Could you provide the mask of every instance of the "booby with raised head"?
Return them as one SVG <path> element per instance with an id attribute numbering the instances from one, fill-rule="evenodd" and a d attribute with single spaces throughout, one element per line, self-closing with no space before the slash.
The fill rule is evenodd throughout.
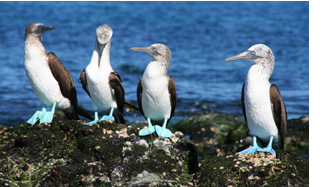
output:
<path id="1" fill-rule="evenodd" d="M 145 136 L 151 134 L 156 131 L 157 135 L 163 137 L 172 137 L 172 132 L 166 128 L 167 123 L 168 124 L 174 113 L 176 105 L 176 90 L 175 83 L 172 77 L 167 74 L 171 59 L 171 53 L 169 49 L 166 45 L 162 44 L 154 44 L 147 47 L 134 47 L 129 49 L 131 50 L 141 52 L 143 52 L 151 56 L 154 59 L 147 66 L 142 77 L 140 78 L 137 89 L 137 99 L 140 111 L 148 121 L 148 128 L 142 129 L 138 132 L 140 136 Z M 162 128 L 158 125 L 152 126 L 152 124 L 162 124 Z"/>
<path id="2" fill-rule="evenodd" d="M 262 151 L 269 152 L 276 155 L 274 149 L 284 149 L 284 144 L 286 135 L 287 117 L 286 109 L 280 93 L 276 85 L 269 82 L 269 79 L 273 71 L 275 62 L 273 53 L 269 47 L 263 44 L 258 44 L 251 47 L 246 51 L 238 55 L 226 59 L 225 61 L 244 60 L 253 61 L 254 63 L 249 70 L 244 84 L 242 90 L 242 95 L 241 100 L 243 108 L 243 113 L 249 129 L 250 133 L 253 137 L 253 146 L 238 153 L 243 154 L 253 153 L 257 151 Z M 260 148 L 257 144 L 257 137 L 265 148 Z"/>
<path id="3" fill-rule="evenodd" d="M 69 72 L 53 52 L 47 53 L 42 43 L 42 35 L 47 31 L 55 29 L 53 26 L 46 26 L 40 23 L 30 23 L 26 29 L 25 37 L 24 60 L 25 71 L 34 92 L 43 104 L 42 111 L 38 111 L 26 122 L 30 124 L 35 124 L 39 119 L 39 123 L 49 123 L 52 121 L 55 110 L 56 107 L 62 109 L 67 118 L 71 120 L 72 119 L 79 120 L 77 113 L 87 118 L 92 119 L 92 117 L 83 110 L 77 106 L 77 97 L 74 82 Z M 46 111 L 46 105 L 52 107 L 51 111 Z"/>
<path id="4" fill-rule="evenodd" d="M 124 124 L 125 122 L 123 115 L 124 106 L 125 102 L 124 95 L 124 91 L 121 79 L 119 75 L 112 67 L 110 63 L 110 52 L 111 40 L 113 32 L 111 28 L 106 24 L 104 24 L 97 28 L 96 32 L 97 38 L 96 36 L 95 46 L 93 51 L 91 60 L 87 67 L 81 72 L 80 78 L 82 85 L 84 89 L 88 94 L 91 98 L 95 116 L 93 121 L 84 124 L 88 125 L 91 124 L 95 124 L 100 121 L 110 120 L 114 120 L 118 123 Z M 102 110 L 109 115 L 104 115 L 100 120 L 98 117 L 98 109 Z"/>

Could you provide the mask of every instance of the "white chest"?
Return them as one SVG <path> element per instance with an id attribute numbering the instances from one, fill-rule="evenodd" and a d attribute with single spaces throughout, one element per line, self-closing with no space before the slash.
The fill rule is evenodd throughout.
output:
<path id="1" fill-rule="evenodd" d="M 43 103 L 49 106 L 53 106 L 53 103 L 57 103 L 60 108 L 59 103 L 63 98 L 60 90 L 59 85 L 55 78 L 53 76 L 49 68 L 47 60 L 48 60 L 46 53 L 40 51 L 32 46 L 30 46 L 25 49 L 24 64 L 27 76 L 34 92 L 40 100 Z"/>
<path id="2" fill-rule="evenodd" d="M 170 118 L 171 112 L 171 108 L 170 97 L 168 89 L 169 77 L 166 75 L 159 74 L 157 70 L 153 70 L 154 66 L 148 66 L 145 72 L 142 77 L 141 82 L 143 90 L 142 93 L 142 105 L 143 111 L 146 117 L 148 117 L 152 119 L 159 119 Z"/>
<path id="3" fill-rule="evenodd" d="M 98 64 L 94 64 L 90 63 L 87 67 L 85 71 L 86 71 L 87 82 L 90 95 L 91 95 L 92 103 L 94 110 L 100 109 L 106 112 L 107 111 L 112 107 L 117 108 L 117 104 L 116 103 L 114 94 L 114 90 L 111 89 L 109 82 L 109 76 L 113 69 L 109 66 L 100 66 L 98 69 Z"/>
<path id="4" fill-rule="evenodd" d="M 266 78 L 262 76 L 260 71 L 253 67 L 249 71 L 245 82 L 244 95 L 246 112 L 247 122 L 249 129 L 251 134 L 260 137 L 261 139 L 268 140 L 270 135 L 277 136 L 278 135 L 278 131 L 273 117 L 269 93 L 271 84 Z"/>

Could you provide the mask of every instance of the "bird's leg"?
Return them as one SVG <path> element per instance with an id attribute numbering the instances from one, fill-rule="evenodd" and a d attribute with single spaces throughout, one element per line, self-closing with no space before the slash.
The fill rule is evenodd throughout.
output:
<path id="1" fill-rule="evenodd" d="M 98 117 L 98 113 L 96 110 L 94 113 L 94 120 L 90 122 L 84 123 L 82 124 L 85 125 L 95 124 L 99 121 Z"/>
<path id="2" fill-rule="evenodd" d="M 41 111 L 36 111 L 33 115 L 27 122 L 28 123 L 32 125 L 33 125 L 45 115 L 47 111 L 46 110 L 46 106 L 44 103 Z"/>
<path id="3" fill-rule="evenodd" d="M 253 137 L 253 146 L 250 147 L 244 150 L 237 153 L 238 154 L 245 154 L 254 153 L 258 151 L 263 151 L 263 149 L 258 146 L 257 143 L 257 139 L 255 135 Z"/>
<path id="4" fill-rule="evenodd" d="M 156 133 L 157 131 L 158 136 L 162 137 L 169 138 L 172 136 L 172 132 L 170 130 L 166 129 L 166 127 L 168 119 L 166 117 L 162 126 L 161 128 L 159 125 L 155 125 Z"/>
<path id="5" fill-rule="evenodd" d="M 272 147 L 272 143 L 273 143 L 274 136 L 270 136 L 270 140 L 268 145 L 266 146 L 268 147 L 263 148 L 262 151 L 271 153 L 272 154 L 276 155 L 276 153 Z"/>
<path id="6" fill-rule="evenodd" d="M 111 107 L 110 114 L 109 115 L 105 115 L 99 120 L 102 121 L 110 120 L 114 121 L 115 120 L 113 116 L 113 113 L 114 109 L 115 108 Z"/>
<path id="7" fill-rule="evenodd" d="M 144 136 L 149 135 L 155 132 L 155 130 L 154 125 L 153 127 L 150 119 L 151 118 L 147 118 L 148 124 L 148 128 L 141 129 L 139 132 L 139 136 Z"/>
<path id="8" fill-rule="evenodd" d="M 56 103 L 54 103 L 52 107 L 51 111 L 47 111 L 40 119 L 40 120 L 39 124 L 44 123 L 51 123 L 53 119 L 53 116 L 55 112 Z"/>

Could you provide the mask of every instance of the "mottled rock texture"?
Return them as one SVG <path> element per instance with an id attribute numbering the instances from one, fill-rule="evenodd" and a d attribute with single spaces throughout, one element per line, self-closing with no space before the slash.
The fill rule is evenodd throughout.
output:
<path id="1" fill-rule="evenodd" d="M 286 150 L 278 151 L 276 157 L 267 153 L 259 153 L 242 156 L 236 155 L 235 151 L 243 145 L 239 141 L 249 135 L 244 120 L 223 114 L 206 114 L 185 119 L 169 126 L 174 134 L 171 138 L 159 138 L 155 133 L 150 136 L 138 137 L 138 131 L 145 125 L 140 122 L 123 125 L 110 122 L 101 122 L 95 125 L 88 126 L 82 125 L 84 121 L 75 121 L 61 122 L 56 120 L 49 124 L 34 125 L 24 124 L 10 128 L 0 127 L 0 186 L 308 186 L 309 173 L 308 154 L 308 118 L 301 118 L 288 121 L 288 132 L 285 146 Z M 189 141 L 185 136 L 190 136 Z"/>

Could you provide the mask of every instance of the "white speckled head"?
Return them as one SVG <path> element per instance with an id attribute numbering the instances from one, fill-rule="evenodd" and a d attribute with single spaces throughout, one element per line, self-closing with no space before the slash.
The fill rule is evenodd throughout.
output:
<path id="1" fill-rule="evenodd" d="M 247 50 L 250 51 L 255 52 L 255 55 L 258 57 L 255 61 L 254 59 L 254 63 L 261 62 L 262 60 L 260 59 L 269 59 L 265 61 L 267 62 L 274 63 L 274 57 L 273 53 L 269 47 L 263 44 L 257 44 L 255 45 L 254 45 Z"/>
<path id="2" fill-rule="evenodd" d="M 100 44 L 105 44 L 111 41 L 112 36 L 113 34 L 113 30 L 106 24 L 105 24 L 101 25 L 101 26 L 97 28 L 96 32 L 97 36 L 97 39 Z"/>
<path id="3" fill-rule="evenodd" d="M 269 47 L 263 44 L 256 44 L 251 47 L 246 51 L 242 53 L 232 57 L 227 58 L 225 61 L 241 60 L 245 60 L 252 61 L 256 64 L 258 63 L 265 64 L 272 64 L 270 65 L 274 66 L 274 57 L 273 53 Z"/>
<path id="4" fill-rule="evenodd" d="M 165 58 L 167 62 L 168 62 L 170 63 L 171 59 L 171 52 L 170 50 L 166 45 L 162 44 L 153 44 L 152 46 L 156 48 L 158 53 L 161 54 L 155 57 L 156 59 L 161 58 Z"/>
<path id="5" fill-rule="evenodd" d="M 273 53 L 269 47 L 263 44 L 256 44 L 251 47 L 246 51 L 242 53 L 232 57 L 227 58 L 225 61 L 241 60 L 245 60 L 252 61 L 256 64 L 262 66 L 267 75 L 267 77 L 270 77 L 273 71 L 274 67 L 274 63 L 275 61 Z"/>
<path id="6" fill-rule="evenodd" d="M 134 47 L 129 49 L 131 50 L 141 52 L 143 52 L 151 56 L 154 60 L 155 61 L 161 62 L 162 64 L 166 64 L 167 67 L 169 67 L 171 59 L 171 52 L 169 48 L 166 45 L 157 43 L 147 47 Z"/>

